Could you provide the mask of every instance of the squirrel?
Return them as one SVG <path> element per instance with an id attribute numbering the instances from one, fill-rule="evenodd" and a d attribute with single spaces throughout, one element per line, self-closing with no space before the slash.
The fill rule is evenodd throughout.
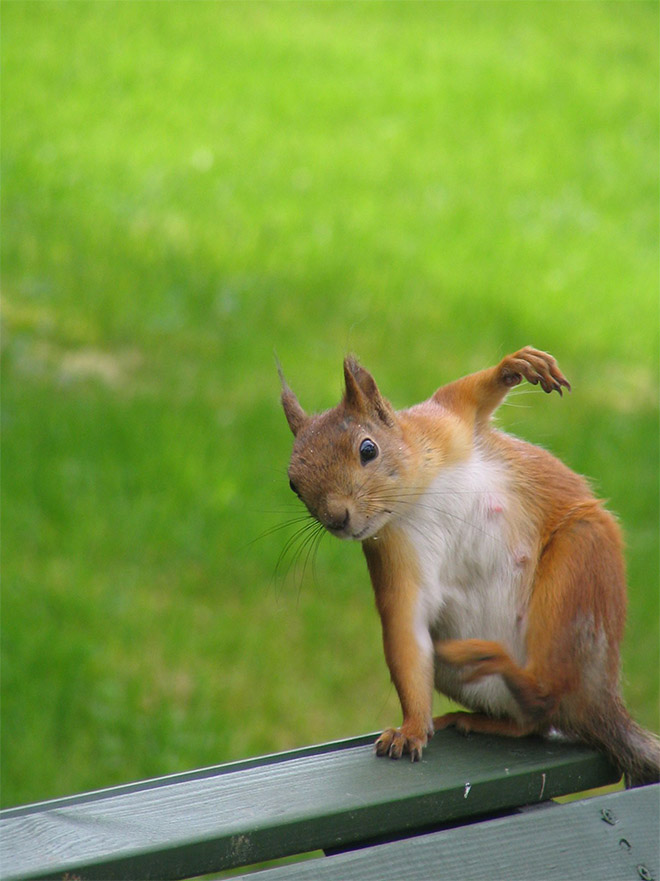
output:
<path id="1" fill-rule="evenodd" d="M 493 366 L 440 387 L 427 401 L 397 412 L 381 394 L 372 375 L 351 355 L 344 360 L 344 394 L 338 406 L 319 414 L 307 415 L 279 369 L 284 413 L 295 439 L 288 470 L 290 487 L 327 531 L 339 538 L 361 541 L 381 621 L 385 658 L 404 713 L 401 727 L 386 729 L 374 744 L 378 756 L 419 758 L 433 732 L 452 726 L 464 733 L 479 732 L 518 737 L 555 731 L 603 751 L 632 787 L 660 780 L 660 740 L 632 720 L 619 693 L 620 648 L 626 612 L 626 585 L 621 534 L 616 519 L 593 494 L 586 480 L 545 450 L 494 428 L 491 417 L 508 392 L 524 380 L 549 392 L 572 388 L 551 355 L 527 346 Z M 432 717 L 433 688 L 471 710 Z"/>

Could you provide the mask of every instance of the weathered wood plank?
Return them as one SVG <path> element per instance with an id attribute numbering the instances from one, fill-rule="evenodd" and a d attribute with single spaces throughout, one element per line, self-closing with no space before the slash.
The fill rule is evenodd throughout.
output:
<path id="1" fill-rule="evenodd" d="M 533 878 L 548 881 L 634 881 L 660 878 L 658 835 L 660 824 L 660 786 L 624 791 L 559 806 L 546 807 L 527 813 L 433 833 L 325 858 L 236 877 L 262 881 L 382 881 L 427 881 L 431 878 L 460 879 L 464 881 L 528 881 Z"/>
<path id="2" fill-rule="evenodd" d="M 436 735 L 420 763 L 379 759 L 372 754 L 371 737 L 224 766 L 209 770 L 1 812 L 2 879 L 30 879 L 61 877 L 66 873 L 83 878 L 141 878 L 176 879 L 288 855 L 427 828 L 432 825 L 539 801 L 615 781 L 616 775 L 601 756 L 583 747 L 538 739 L 518 740 L 480 736 L 462 737 L 451 730 Z"/>

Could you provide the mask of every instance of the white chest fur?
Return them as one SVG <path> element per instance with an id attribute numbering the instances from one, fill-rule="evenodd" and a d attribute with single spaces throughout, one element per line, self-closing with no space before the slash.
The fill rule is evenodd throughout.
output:
<path id="1" fill-rule="evenodd" d="M 519 527 L 522 518 L 500 467 L 476 453 L 466 462 L 443 470 L 409 511 L 401 523 L 417 553 L 421 581 L 416 618 L 416 637 L 424 651 L 432 651 L 433 640 L 477 638 L 501 643 L 520 663 L 524 663 L 525 600 L 529 578 L 529 545 Z M 465 687 L 456 671 L 436 661 L 435 678 L 438 689 L 468 706 L 497 714 L 516 714 L 515 705 L 500 677 L 490 677 Z"/>

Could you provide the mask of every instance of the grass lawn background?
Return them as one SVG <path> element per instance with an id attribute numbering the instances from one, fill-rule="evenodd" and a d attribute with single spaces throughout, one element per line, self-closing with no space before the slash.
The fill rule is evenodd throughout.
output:
<path id="1" fill-rule="evenodd" d="M 9 0 L 2 7 L 2 802 L 9 805 L 369 731 L 398 722 L 399 708 L 381 652 L 379 625 L 360 548 L 324 537 L 315 555 L 280 554 L 296 527 L 277 528 L 301 512 L 285 480 L 291 437 L 279 408 L 274 349 L 304 407 L 321 410 L 339 399 L 342 355 L 355 350 L 397 408 L 422 399 L 444 382 L 487 365 L 526 343 L 554 352 L 574 388 L 565 398 L 518 392 L 500 412 L 500 425 L 552 450 L 593 482 L 622 520 L 628 548 L 630 611 L 624 651 L 624 693 L 637 720 L 658 731 L 658 5 L 644 2 L 456 2 L 416 3 L 52 2 Z"/>

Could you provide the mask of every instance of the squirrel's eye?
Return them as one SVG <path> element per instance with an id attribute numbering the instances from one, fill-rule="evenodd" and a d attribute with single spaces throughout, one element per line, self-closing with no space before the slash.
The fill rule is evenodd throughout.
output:
<path id="1" fill-rule="evenodd" d="M 289 480 L 289 485 L 291 490 L 300 498 L 300 494 L 297 487 L 292 480 Z"/>
<path id="2" fill-rule="evenodd" d="M 361 462 L 363 465 L 370 461 L 374 460 L 379 455 L 379 449 L 375 442 L 368 438 L 362 441 L 359 448 L 360 458 Z"/>

